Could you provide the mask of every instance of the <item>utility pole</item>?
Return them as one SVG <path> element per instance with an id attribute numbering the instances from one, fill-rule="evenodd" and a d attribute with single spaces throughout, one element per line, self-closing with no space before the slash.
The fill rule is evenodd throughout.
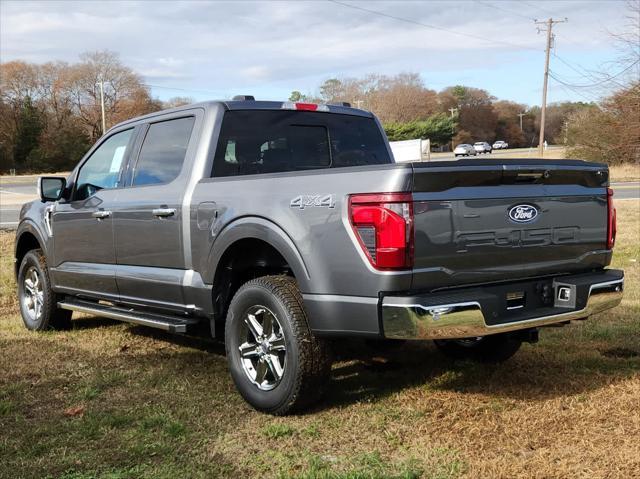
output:
<path id="1" fill-rule="evenodd" d="M 552 28 L 555 23 L 563 23 L 567 21 L 567 19 L 561 20 L 560 21 L 550 18 L 544 22 L 534 21 L 538 25 L 545 25 L 545 28 L 538 27 L 538 32 L 543 31 L 547 31 L 547 38 L 545 54 L 545 62 L 544 75 L 543 90 L 541 112 L 540 132 L 538 150 L 539 155 L 542 157 L 544 153 L 543 143 L 544 143 L 545 118 L 546 112 L 547 90 L 548 83 L 549 65 L 550 53 L 552 41 L 553 39 Z"/>
<path id="2" fill-rule="evenodd" d="M 102 135 L 104 135 L 106 131 L 105 109 L 104 96 L 104 83 L 102 80 L 99 82 L 100 88 L 100 98 L 101 104 L 102 126 Z"/>
<path id="3" fill-rule="evenodd" d="M 520 121 L 520 128 L 522 132 L 523 130 L 523 116 L 526 114 L 523 112 L 518 114 Z"/>

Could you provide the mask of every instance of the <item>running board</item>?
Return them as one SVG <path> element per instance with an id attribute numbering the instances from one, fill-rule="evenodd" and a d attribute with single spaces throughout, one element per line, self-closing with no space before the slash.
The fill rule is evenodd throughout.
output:
<path id="1" fill-rule="evenodd" d="M 91 314 L 140 325 L 152 327 L 174 333 L 186 333 L 188 326 L 198 323 L 197 319 L 189 317 L 181 317 L 149 312 L 143 312 L 128 308 L 102 304 L 96 302 L 79 300 L 67 300 L 58 302 L 58 307 L 63 309 Z"/>

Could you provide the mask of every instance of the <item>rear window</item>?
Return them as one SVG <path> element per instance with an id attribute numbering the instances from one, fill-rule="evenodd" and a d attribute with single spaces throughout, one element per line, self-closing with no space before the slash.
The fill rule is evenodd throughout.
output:
<path id="1" fill-rule="evenodd" d="M 391 162 L 383 137 L 374 120 L 370 118 L 348 115 L 294 111 L 229 111 L 225 113 L 211 176 L 218 177 L 308 170 L 365 165 L 387 164 Z"/>

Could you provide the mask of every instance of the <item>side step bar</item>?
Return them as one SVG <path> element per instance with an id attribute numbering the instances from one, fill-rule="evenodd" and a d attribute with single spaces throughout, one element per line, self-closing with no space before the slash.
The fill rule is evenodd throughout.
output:
<path id="1" fill-rule="evenodd" d="M 174 333 L 186 333 L 188 326 L 198 323 L 198 319 L 187 317 L 181 317 L 148 312 L 143 312 L 128 308 L 101 304 L 96 302 L 80 300 L 67 299 L 63 301 L 58 302 L 58 307 L 68 310 L 91 314 L 140 325 L 152 327 Z"/>

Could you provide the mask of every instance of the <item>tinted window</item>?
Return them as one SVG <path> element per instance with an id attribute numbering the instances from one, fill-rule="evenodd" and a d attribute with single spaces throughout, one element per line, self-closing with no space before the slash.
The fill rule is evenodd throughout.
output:
<path id="1" fill-rule="evenodd" d="M 117 187 L 120 171 L 133 130 L 133 128 L 125 131 L 117 133 L 107 139 L 94 151 L 86 162 L 82 166 L 77 177 L 75 199 L 85 199 L 101 189 Z"/>
<path id="2" fill-rule="evenodd" d="M 214 161 L 213 173 L 215 177 L 305 170 L 336 167 L 392 163 L 382 136 L 373 119 L 358 116 L 296 111 L 227 111 L 224 117 Z"/>
<path id="3" fill-rule="evenodd" d="M 188 117 L 151 124 L 146 134 L 134 172 L 133 185 L 144 185 L 168 183 L 175 179 L 181 171 L 195 119 L 192 117 Z"/>

